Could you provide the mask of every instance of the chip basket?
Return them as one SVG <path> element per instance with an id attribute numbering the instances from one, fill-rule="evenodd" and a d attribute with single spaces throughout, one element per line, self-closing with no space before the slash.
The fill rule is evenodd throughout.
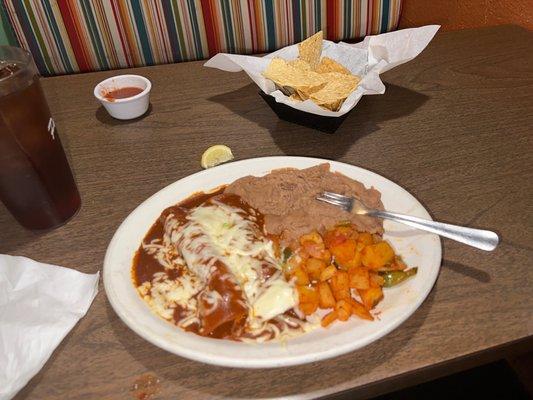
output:
<path id="1" fill-rule="evenodd" d="M 280 119 L 316 130 L 326 133 L 332 134 L 338 129 L 351 111 L 339 117 L 332 117 L 316 115 L 295 109 L 285 104 L 276 102 L 276 100 L 273 96 L 266 94 L 262 91 L 258 91 L 263 99 L 270 107 Z"/>

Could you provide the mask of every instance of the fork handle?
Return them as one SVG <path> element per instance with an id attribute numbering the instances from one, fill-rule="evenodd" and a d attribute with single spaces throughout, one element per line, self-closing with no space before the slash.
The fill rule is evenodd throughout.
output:
<path id="1" fill-rule="evenodd" d="M 401 214 L 378 210 L 368 211 L 368 215 L 390 220 L 398 222 L 451 239 L 486 251 L 491 251 L 495 249 L 499 242 L 499 237 L 495 232 L 471 228 L 438 222 Z"/>

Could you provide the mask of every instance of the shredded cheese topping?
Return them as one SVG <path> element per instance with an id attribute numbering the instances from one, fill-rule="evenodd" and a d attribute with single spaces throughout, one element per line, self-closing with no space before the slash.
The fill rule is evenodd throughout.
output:
<path id="1" fill-rule="evenodd" d="M 165 222 L 163 238 L 143 244 L 143 249 L 150 254 L 165 268 L 165 272 L 156 273 L 151 282 L 146 282 L 137 288 L 139 292 L 155 313 L 168 320 L 173 320 L 175 309 L 179 310 L 179 326 L 185 328 L 193 324 L 200 324 L 199 305 L 200 298 L 204 306 L 202 312 L 207 315 L 215 310 L 224 299 L 224 294 L 208 287 L 209 278 L 217 269 L 217 263 L 223 263 L 229 272 L 219 279 L 226 280 L 244 295 L 244 307 L 249 310 L 245 328 L 249 336 L 241 338 L 245 341 L 261 342 L 266 340 L 287 338 L 310 329 L 315 324 L 286 316 L 284 312 L 295 307 L 299 299 L 293 283 L 285 280 L 271 240 L 265 237 L 259 229 L 256 218 L 244 210 L 213 200 L 191 210 L 186 217 L 187 222 L 181 225 L 173 214 L 169 214 Z M 170 270 L 180 270 L 179 276 L 173 279 L 169 277 Z M 275 271 L 271 276 L 265 275 L 266 270 Z"/>

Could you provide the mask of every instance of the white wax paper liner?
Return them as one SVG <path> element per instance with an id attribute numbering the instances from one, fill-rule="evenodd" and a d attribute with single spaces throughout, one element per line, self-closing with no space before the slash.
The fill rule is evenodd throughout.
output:
<path id="1" fill-rule="evenodd" d="M 310 100 L 302 101 L 294 101 L 277 89 L 272 81 L 266 78 L 261 74 L 267 67 L 271 58 L 278 57 L 288 60 L 296 59 L 298 55 L 297 44 L 288 46 L 262 57 L 221 53 L 216 55 L 206 62 L 203 66 L 215 68 L 230 72 L 238 72 L 244 70 L 263 92 L 274 97 L 278 103 L 282 103 L 296 109 L 318 115 L 339 117 L 345 114 L 355 107 L 363 95 L 380 94 L 385 93 L 385 86 L 378 75 L 413 59 L 424 50 L 441 26 L 435 25 L 429 25 L 424 27 L 407 29 L 366 37 L 362 42 L 354 44 L 336 43 L 327 40 L 323 42 L 322 56 L 327 56 L 339 62 L 355 74 L 361 76 L 362 80 L 356 90 L 350 94 L 338 111 L 331 111 L 322 108 Z"/>

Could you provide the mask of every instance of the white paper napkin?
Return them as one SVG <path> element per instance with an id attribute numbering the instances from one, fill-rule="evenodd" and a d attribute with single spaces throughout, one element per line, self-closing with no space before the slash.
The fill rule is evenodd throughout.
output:
<path id="1" fill-rule="evenodd" d="M 0 400 L 10 399 L 42 368 L 54 350 L 77 322 L 87 311 L 97 293 L 99 273 L 93 274 L 86 274 L 70 269 L 48 264 L 39 263 L 28 258 L 5 255 L 0 255 Z"/>
<path id="2" fill-rule="evenodd" d="M 401 30 L 374 36 L 368 36 L 361 42 L 356 44 L 336 43 L 324 39 L 322 54 L 339 62 L 353 73 L 363 78 L 357 88 L 344 102 L 339 111 L 330 111 L 322 108 L 310 100 L 302 101 L 294 101 L 277 89 L 272 81 L 268 80 L 261 74 L 267 67 L 272 57 L 278 57 L 288 60 L 296 59 L 298 55 L 298 49 L 297 45 L 288 46 L 263 57 L 219 53 L 206 62 L 203 66 L 215 68 L 230 72 L 238 72 L 244 70 L 263 92 L 272 95 L 278 103 L 282 103 L 299 110 L 319 115 L 338 117 L 343 115 L 354 108 L 363 95 L 372 94 L 381 94 L 385 93 L 385 86 L 378 75 L 411 60 L 421 53 L 432 39 L 440 27 L 439 25 L 429 25 L 424 27 Z"/>

